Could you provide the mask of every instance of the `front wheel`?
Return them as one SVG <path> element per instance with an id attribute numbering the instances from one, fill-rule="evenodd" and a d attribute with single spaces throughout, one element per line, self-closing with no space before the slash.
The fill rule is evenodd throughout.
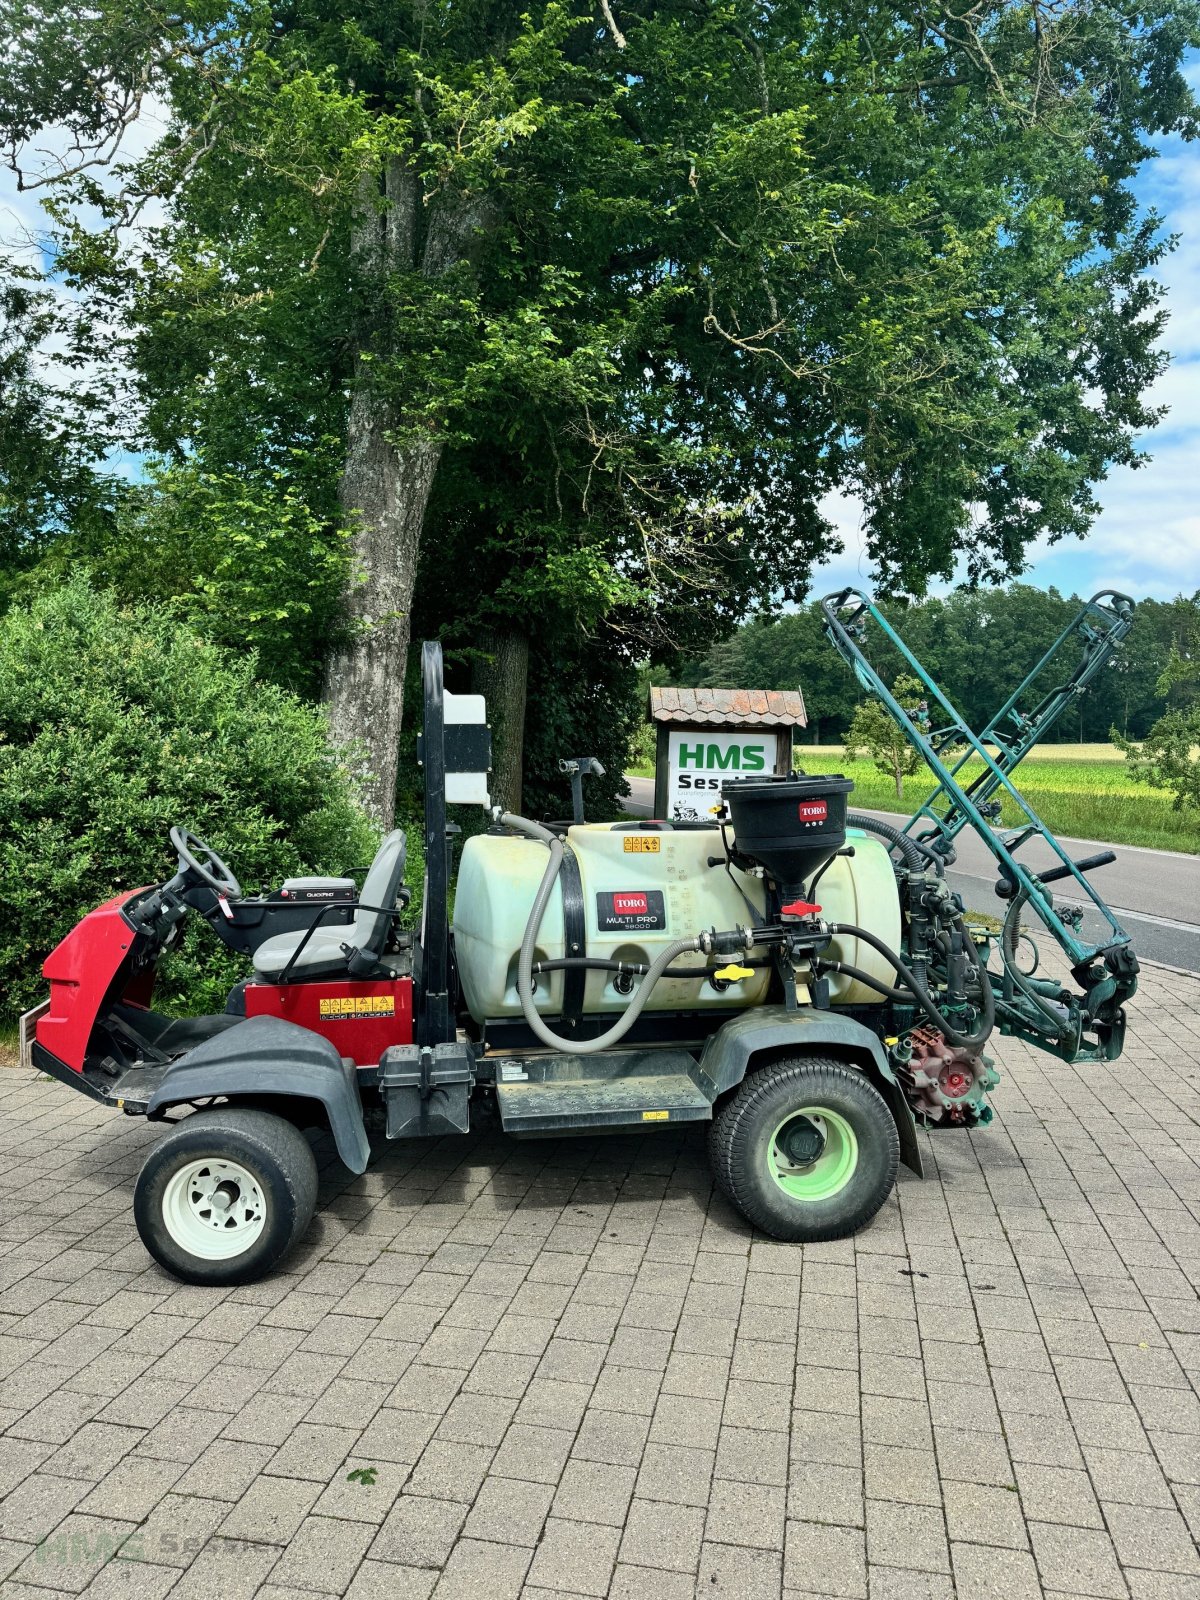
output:
<path id="1" fill-rule="evenodd" d="M 714 1120 L 709 1139 L 710 1160 L 717 1185 L 747 1219 L 774 1238 L 799 1242 L 815 1242 L 845 1237 L 859 1230 L 877 1213 L 895 1184 L 899 1155 L 898 1133 L 885 1101 L 862 1074 L 832 1059 L 808 1057 L 764 1067 L 747 1078 Z"/>
<path id="2" fill-rule="evenodd" d="M 260 1109 L 228 1106 L 192 1114 L 157 1144 L 145 1162 L 134 1190 L 134 1216 L 140 1237 L 152 1256 L 170 1273 L 188 1283 L 223 1286 L 252 1282 L 269 1272 L 306 1230 L 316 1204 L 317 1168 L 311 1148 L 300 1131 L 280 1116 Z"/>

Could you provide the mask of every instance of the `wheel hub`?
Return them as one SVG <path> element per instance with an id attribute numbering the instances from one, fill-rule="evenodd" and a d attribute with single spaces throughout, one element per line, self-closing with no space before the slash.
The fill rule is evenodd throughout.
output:
<path id="1" fill-rule="evenodd" d="M 824 1125 L 807 1117 L 801 1116 L 785 1127 L 777 1142 L 782 1152 L 795 1167 L 808 1166 L 820 1157 L 826 1147 L 826 1137 Z"/>
<path id="2" fill-rule="evenodd" d="M 840 1192 L 851 1180 L 858 1164 L 858 1142 L 851 1124 L 839 1113 L 820 1105 L 800 1108 L 777 1126 L 768 1144 L 767 1165 L 775 1182 L 791 1199 L 810 1202 L 825 1200 Z"/>
<path id="3" fill-rule="evenodd" d="M 267 1210 L 264 1194 L 254 1174 L 238 1162 L 224 1158 L 192 1159 L 170 1178 L 163 1195 L 163 1220 L 172 1238 L 188 1252 L 204 1259 L 224 1259 L 241 1254 L 253 1245 L 265 1227 Z"/>

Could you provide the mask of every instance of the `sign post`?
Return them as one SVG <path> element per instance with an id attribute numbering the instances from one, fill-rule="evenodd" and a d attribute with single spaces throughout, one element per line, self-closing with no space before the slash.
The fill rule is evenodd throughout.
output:
<path id="1" fill-rule="evenodd" d="M 671 822 L 709 822 L 720 801 L 721 783 L 732 777 L 786 773 L 791 771 L 794 728 L 807 725 L 803 697 L 797 692 L 652 688 L 650 696 L 650 713 L 657 726 L 654 817 Z"/>

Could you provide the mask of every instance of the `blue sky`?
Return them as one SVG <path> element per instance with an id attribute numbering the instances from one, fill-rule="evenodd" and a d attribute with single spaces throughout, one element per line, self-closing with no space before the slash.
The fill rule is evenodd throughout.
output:
<path id="1" fill-rule="evenodd" d="M 1167 597 L 1200 589 L 1200 140 L 1190 146 L 1175 138 L 1162 142 L 1160 158 L 1146 165 L 1136 185 L 1141 202 L 1161 213 L 1165 232 L 1179 235 L 1179 244 L 1158 269 L 1170 315 L 1164 340 L 1173 360 L 1151 397 L 1170 411 L 1164 421 L 1141 441 L 1151 459 L 1139 470 L 1116 469 L 1096 491 L 1103 510 L 1086 541 L 1034 546 L 1026 582 L 1089 593 L 1111 586 L 1139 596 Z M 860 508 L 849 497 L 831 496 L 823 507 L 846 543 L 843 554 L 813 574 L 813 595 L 849 584 L 870 588 L 871 575 L 860 532 Z M 35 239 L 44 224 L 35 194 L 18 195 L 11 173 L 0 172 L 0 245 L 11 246 L 23 240 L 40 265 Z M 127 151 L 135 154 L 164 130 L 153 113 L 134 126 Z M 1193 86 L 1200 92 L 1200 54 L 1190 67 Z M 136 463 L 124 458 L 116 469 L 136 473 Z"/>

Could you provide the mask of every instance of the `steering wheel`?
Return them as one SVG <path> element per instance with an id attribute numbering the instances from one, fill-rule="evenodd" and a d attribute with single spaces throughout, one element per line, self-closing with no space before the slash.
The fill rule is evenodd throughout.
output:
<path id="1" fill-rule="evenodd" d="M 209 845 L 188 829 L 172 826 L 169 833 L 170 841 L 177 853 L 181 869 L 187 869 L 220 896 L 228 900 L 239 900 L 243 897 L 241 887 L 229 866 Z"/>

